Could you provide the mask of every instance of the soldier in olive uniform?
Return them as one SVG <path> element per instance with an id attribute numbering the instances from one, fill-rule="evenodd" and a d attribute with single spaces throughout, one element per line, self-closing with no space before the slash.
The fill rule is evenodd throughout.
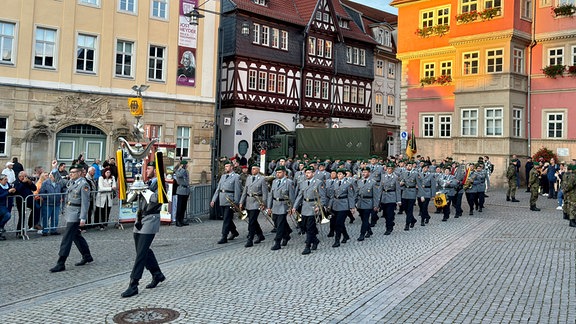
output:
<path id="1" fill-rule="evenodd" d="M 147 193 L 150 195 L 140 194 L 138 202 L 138 213 L 140 214 L 134 226 L 133 234 L 136 251 L 136 256 L 131 274 L 129 287 L 120 295 L 123 297 L 130 297 L 138 294 L 138 285 L 145 268 L 152 274 L 152 281 L 145 287 L 148 289 L 153 289 L 161 282 L 167 280 L 160 268 L 154 253 L 150 247 L 160 227 L 160 212 L 163 204 L 159 203 L 158 192 L 158 181 L 162 181 L 156 175 L 156 165 L 154 161 L 147 163 L 146 172 L 146 176 L 148 180 L 148 186 Z"/>
<path id="2" fill-rule="evenodd" d="M 413 163 L 409 162 L 406 166 L 406 170 L 400 177 L 399 181 L 402 192 L 401 196 L 402 198 L 402 204 L 406 213 L 406 222 L 404 230 L 407 231 L 414 226 L 417 221 L 413 214 L 416 197 L 416 190 L 418 175 L 417 171 L 413 170 Z"/>
<path id="3" fill-rule="evenodd" d="M 530 210 L 535 211 L 540 211 L 540 209 L 536 207 L 536 203 L 538 198 L 539 185 L 540 181 L 540 173 L 541 167 L 539 162 L 533 162 L 533 168 L 529 171 L 528 186 L 530 189 L 531 194 L 530 197 Z"/>
<path id="4" fill-rule="evenodd" d="M 64 208 L 64 213 L 67 221 L 64 235 L 63 235 L 60 247 L 59 256 L 56 266 L 50 269 L 51 272 L 60 272 L 65 270 L 65 263 L 71 249 L 72 243 L 75 244 L 82 256 L 82 260 L 74 265 L 81 266 L 93 261 L 88 244 L 81 234 L 80 227 L 85 225 L 87 218 L 90 205 L 90 186 L 81 175 L 83 167 L 77 164 L 71 166 L 69 172 L 70 179 L 67 185 L 67 194 L 66 204 Z M 62 179 L 59 173 L 52 170 L 57 182 Z M 52 161 L 52 168 L 56 170 L 57 161 Z"/>
<path id="5" fill-rule="evenodd" d="M 392 232 L 394 227 L 395 213 L 396 205 L 401 206 L 401 193 L 398 175 L 394 172 L 395 164 L 390 162 L 387 166 L 386 174 L 382 175 L 382 179 L 380 189 L 380 207 L 383 211 L 383 216 L 386 221 L 386 230 L 384 235 L 390 235 Z"/>
<path id="6" fill-rule="evenodd" d="M 210 203 L 210 207 L 213 207 L 218 199 L 221 215 L 223 215 L 223 222 L 221 234 L 221 239 L 216 243 L 223 244 L 239 236 L 239 234 L 233 221 L 233 216 L 234 214 L 231 208 L 231 203 L 238 204 L 241 196 L 241 190 L 239 175 L 233 172 L 233 165 L 231 161 L 224 161 L 225 169 L 225 174 L 222 175 Z M 226 236 L 230 233 L 230 237 Z"/>
<path id="7" fill-rule="evenodd" d="M 268 197 L 268 186 L 264 176 L 260 172 L 260 168 L 258 164 L 253 164 L 251 167 L 251 175 L 246 178 L 246 182 L 240 199 L 240 209 L 245 208 L 248 215 L 248 240 L 244 247 L 251 247 L 255 244 L 259 243 L 265 239 L 263 232 L 258 221 L 258 217 L 262 209 L 267 209 L 266 204 Z"/>
<path id="8" fill-rule="evenodd" d="M 518 160 L 516 159 L 512 159 L 507 169 L 506 173 L 506 177 L 508 180 L 508 189 L 506 199 L 506 201 L 518 202 L 520 201 L 515 198 L 515 195 L 517 187 L 517 170 L 516 166 L 518 162 Z"/>
<path id="9" fill-rule="evenodd" d="M 184 219 L 187 207 L 187 204 L 189 196 L 189 177 L 187 167 L 188 162 L 183 159 L 174 174 L 174 178 L 178 185 L 176 190 L 177 198 L 176 223 L 176 227 L 188 226 L 189 224 Z"/>
<path id="10" fill-rule="evenodd" d="M 317 236 L 318 230 L 316 224 L 316 215 L 322 213 L 321 209 L 327 203 L 325 186 L 324 182 L 314 177 L 314 168 L 310 166 L 306 168 L 305 174 L 306 178 L 299 186 L 299 191 L 292 210 L 293 214 L 301 205 L 301 211 L 302 221 L 305 227 L 306 235 L 305 248 L 302 252 L 303 255 L 311 254 L 311 250 L 316 250 L 319 243 Z"/>
<path id="11" fill-rule="evenodd" d="M 289 226 L 287 220 L 287 214 L 290 210 L 288 204 L 294 201 L 294 186 L 292 181 L 286 177 L 286 169 L 283 165 L 276 168 L 276 179 L 273 181 L 267 203 L 268 213 L 273 215 L 274 222 L 276 227 L 275 245 L 270 250 L 279 250 L 281 246 L 286 246 L 288 241 L 290 240 L 290 234 L 292 231 Z"/>
<path id="12" fill-rule="evenodd" d="M 339 241 L 342 237 L 342 243 L 346 243 L 350 238 L 345 226 L 345 219 L 346 221 L 348 211 L 355 212 L 355 200 L 353 184 L 345 179 L 346 169 L 337 169 L 337 174 L 338 180 L 335 181 L 333 185 L 332 196 L 329 197 L 330 199 L 329 205 L 336 218 L 335 231 L 335 241 L 332 247 L 339 247 L 341 242 Z"/>
<path id="13" fill-rule="evenodd" d="M 417 195 L 418 199 L 418 203 L 421 219 L 421 226 L 425 226 L 425 224 L 429 223 L 430 215 L 428 209 L 431 197 L 434 197 L 436 190 L 436 184 L 435 177 L 433 173 L 429 172 L 429 165 L 425 164 L 422 168 L 418 176 L 418 181 L 417 183 L 418 191 Z"/>
<path id="14" fill-rule="evenodd" d="M 375 180 L 370 178 L 370 168 L 365 166 L 362 172 L 362 179 L 357 180 L 356 185 L 357 185 L 356 196 L 356 207 L 362 222 L 360 235 L 357 240 L 362 241 L 373 234 L 370 226 L 370 216 L 373 212 L 377 212 L 380 203 L 379 188 Z"/>
<path id="15" fill-rule="evenodd" d="M 569 165 L 567 172 L 564 173 L 563 178 L 561 184 L 564 195 L 564 199 L 563 210 L 564 216 L 569 219 L 569 227 L 576 227 L 576 169 L 576 165 Z"/>

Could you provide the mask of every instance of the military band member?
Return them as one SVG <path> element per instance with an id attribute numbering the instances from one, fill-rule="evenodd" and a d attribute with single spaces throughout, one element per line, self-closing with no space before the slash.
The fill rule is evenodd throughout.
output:
<path id="1" fill-rule="evenodd" d="M 276 168 L 276 179 L 273 181 L 267 203 L 268 213 L 273 215 L 274 222 L 276 229 L 275 243 L 271 250 L 279 250 L 282 246 L 286 246 L 288 241 L 290 240 L 290 234 L 292 231 L 289 226 L 287 220 L 287 215 L 289 211 L 289 206 L 294 200 L 294 186 L 292 181 L 286 177 L 286 169 L 283 165 Z"/>
<path id="2" fill-rule="evenodd" d="M 446 194 L 446 200 L 447 204 L 442 208 L 443 213 L 443 217 L 442 221 L 446 221 L 449 219 L 451 203 L 455 200 L 456 191 L 455 190 L 456 186 L 458 186 L 458 182 L 451 173 L 451 167 L 448 163 L 444 168 L 444 174 L 440 177 L 438 179 L 437 185 L 440 192 Z"/>
<path id="3" fill-rule="evenodd" d="M 406 214 L 406 219 L 405 226 L 404 230 L 407 231 L 411 228 L 413 228 L 417 221 L 413 214 L 416 197 L 416 188 L 417 184 L 418 174 L 413 168 L 413 163 L 409 162 L 406 166 L 406 170 L 401 176 L 399 180 L 400 186 L 402 190 L 401 196 L 402 198 L 402 205 Z"/>
<path id="4" fill-rule="evenodd" d="M 476 175 L 474 180 L 473 185 L 476 189 L 475 209 L 479 212 L 483 211 L 485 200 L 485 192 L 487 187 L 486 183 L 488 179 L 488 175 L 482 163 L 475 164 L 475 173 Z"/>
<path id="5" fill-rule="evenodd" d="M 319 243 L 317 236 L 318 230 L 316 224 L 316 216 L 322 213 L 321 209 L 327 203 L 325 185 L 321 180 L 314 177 L 314 167 L 307 167 L 305 172 L 306 178 L 300 185 L 298 194 L 295 201 L 292 213 L 296 212 L 297 208 L 301 207 L 301 212 L 302 222 L 305 227 L 306 235 L 305 248 L 302 252 L 303 255 L 311 254 L 311 250 L 316 250 Z"/>
<path id="6" fill-rule="evenodd" d="M 338 169 L 335 169 L 331 171 L 330 175 L 330 179 L 326 180 L 326 195 L 328 198 L 333 196 L 334 186 L 334 184 L 338 181 L 337 172 Z M 328 208 L 328 214 L 330 215 L 329 232 L 327 236 L 328 237 L 334 237 L 335 230 L 336 226 L 336 218 L 334 215 L 332 210 Z"/>
<path id="7" fill-rule="evenodd" d="M 389 163 L 386 170 L 386 174 L 383 174 L 380 189 L 380 208 L 383 212 L 383 216 L 386 222 L 386 230 L 384 235 L 390 235 L 394 229 L 395 211 L 396 205 L 401 206 L 401 192 L 398 177 L 394 172 L 395 164 L 393 163 Z"/>
<path id="8" fill-rule="evenodd" d="M 184 160 L 183 159 L 174 174 L 174 178 L 178 185 L 176 189 L 177 198 L 176 221 L 176 227 L 188 226 L 189 224 L 185 221 L 185 217 L 189 195 L 189 177 L 188 173 L 187 168 L 188 161 Z"/>
<path id="9" fill-rule="evenodd" d="M 530 210 L 535 211 L 540 211 L 540 209 L 536 207 L 536 203 L 538 198 L 539 185 L 540 181 L 540 173 L 541 167 L 539 162 L 534 162 L 532 168 L 529 173 L 528 186 L 530 189 L 531 194 L 530 199 Z"/>
<path id="10" fill-rule="evenodd" d="M 341 242 L 339 241 L 342 237 L 342 243 L 346 243 L 350 238 L 345 226 L 345 221 L 348 211 L 355 212 L 355 200 L 353 184 L 345 179 L 346 169 L 337 169 L 337 174 L 338 180 L 334 182 L 333 186 L 332 195 L 330 199 L 329 205 L 336 218 L 335 231 L 335 241 L 332 247 L 339 247 Z"/>
<path id="11" fill-rule="evenodd" d="M 354 194 L 356 197 L 357 189 L 358 189 L 357 182 L 358 178 L 354 177 L 352 172 L 351 169 L 347 168 L 345 168 L 346 170 L 346 180 L 347 180 L 351 183 L 352 183 L 354 190 Z M 350 211 L 348 211 L 347 216 L 349 219 L 349 223 L 351 224 L 355 221 L 355 217 L 354 217 L 352 212 Z"/>
<path id="12" fill-rule="evenodd" d="M 145 268 L 152 274 L 152 282 L 145 287 L 149 289 L 155 288 L 159 283 L 165 281 L 165 277 L 162 273 L 154 253 L 150 248 L 151 244 L 155 238 L 155 234 L 159 232 L 160 224 L 160 213 L 162 206 L 158 201 L 158 183 L 159 179 L 156 176 L 155 162 L 152 161 L 147 164 L 146 171 L 146 176 L 148 180 L 148 188 L 150 195 L 147 200 L 143 195 L 139 199 L 139 211 L 142 215 L 141 222 L 137 222 L 134 227 L 133 234 L 136 251 L 136 256 L 131 274 L 129 287 L 120 295 L 123 297 L 130 297 L 138 294 L 138 285 Z"/>
<path id="13" fill-rule="evenodd" d="M 248 216 L 248 240 L 244 247 L 252 247 L 254 243 L 257 244 L 265 239 L 261 228 L 258 221 L 258 217 L 261 211 L 267 209 L 266 204 L 268 197 L 268 186 L 264 176 L 260 172 L 260 168 L 258 164 L 253 164 L 251 167 L 251 175 L 247 177 L 240 201 L 240 209 L 246 208 Z"/>
<path id="14" fill-rule="evenodd" d="M 362 241 L 373 234 L 370 226 L 370 216 L 373 212 L 377 212 L 379 207 L 380 199 L 378 188 L 379 188 L 375 180 L 370 178 L 370 167 L 365 167 L 362 171 L 362 179 L 357 180 L 356 201 L 356 207 L 362 222 L 360 234 L 357 240 Z"/>
<path id="15" fill-rule="evenodd" d="M 321 180 L 323 182 L 328 179 L 330 178 L 330 176 L 329 172 L 326 171 L 326 164 L 322 162 L 323 163 L 318 163 L 318 168 L 315 173 L 314 176 L 314 178 Z"/>
<path id="16" fill-rule="evenodd" d="M 90 186 L 81 175 L 83 168 L 81 165 L 75 164 L 70 167 L 69 174 L 70 179 L 67 184 L 66 201 L 64 212 L 66 219 L 66 228 L 60 245 L 59 256 L 56 266 L 50 269 L 50 272 L 60 272 L 65 270 L 65 263 L 71 249 L 72 243 L 75 244 L 82 256 L 82 260 L 74 265 L 78 266 L 82 266 L 93 261 L 89 247 L 86 241 L 81 234 L 80 227 L 85 226 L 90 205 Z M 62 179 L 58 172 L 52 172 L 58 182 Z M 57 161 L 52 161 L 52 169 L 56 169 Z"/>
<path id="17" fill-rule="evenodd" d="M 463 187 L 469 207 L 469 215 L 473 215 L 474 206 L 477 204 L 478 198 L 478 186 L 474 186 L 475 178 L 479 175 L 476 172 L 472 163 L 467 166 L 470 172 L 465 182 Z M 458 214 L 456 214 L 455 218 L 459 218 Z"/>
<path id="18" fill-rule="evenodd" d="M 464 183 L 464 179 L 466 172 L 466 166 L 463 160 L 459 165 L 456 161 L 455 165 L 455 169 L 453 171 L 454 178 L 457 182 L 457 184 L 454 188 L 455 193 L 454 195 L 454 199 L 452 203 L 455 209 L 455 218 L 462 216 L 463 212 L 462 206 L 462 202 L 464 194 L 463 187 Z"/>
<path id="19" fill-rule="evenodd" d="M 425 224 L 429 223 L 430 218 L 431 218 L 428 210 L 430 199 L 434 197 L 436 190 L 436 186 L 435 175 L 429 171 L 429 165 L 425 164 L 422 168 L 420 173 L 418 177 L 418 184 L 417 182 L 418 190 L 418 203 L 421 219 L 421 226 L 425 226 Z"/>
<path id="20" fill-rule="evenodd" d="M 231 161 L 224 161 L 225 168 L 225 172 L 221 177 L 211 201 L 210 206 L 214 207 L 216 200 L 218 200 L 223 218 L 223 222 L 221 234 L 222 235 L 221 239 L 216 243 L 223 244 L 239 236 L 239 234 L 233 221 L 233 216 L 232 203 L 237 204 L 239 203 L 241 195 L 241 190 L 239 175 L 233 172 L 233 165 Z M 230 237 L 226 236 L 230 233 Z"/>
<path id="21" fill-rule="evenodd" d="M 370 174 L 370 178 L 374 180 L 375 181 L 377 186 L 379 186 L 381 182 L 381 178 L 383 173 L 384 173 L 383 167 L 382 165 L 378 163 L 378 156 L 373 154 L 370 158 L 369 164 L 366 165 L 371 169 Z M 377 211 L 372 211 L 371 213 L 370 226 L 373 227 L 377 224 L 378 219 L 379 219 Z"/>

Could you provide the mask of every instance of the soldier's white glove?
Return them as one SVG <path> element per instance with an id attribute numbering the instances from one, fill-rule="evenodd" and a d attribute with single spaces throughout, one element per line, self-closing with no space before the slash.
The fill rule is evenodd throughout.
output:
<path id="1" fill-rule="evenodd" d="M 146 189 L 143 193 L 142 191 L 142 196 L 144 197 L 147 203 L 150 203 L 150 199 L 153 194 L 155 193 L 148 189 Z"/>

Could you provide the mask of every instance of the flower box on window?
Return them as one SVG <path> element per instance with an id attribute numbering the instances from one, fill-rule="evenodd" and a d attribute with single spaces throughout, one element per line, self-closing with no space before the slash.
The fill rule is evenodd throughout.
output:
<path id="1" fill-rule="evenodd" d="M 576 65 L 572 65 L 574 66 L 569 66 L 568 68 L 568 72 L 572 77 L 576 77 Z"/>
<path id="2" fill-rule="evenodd" d="M 545 75 L 550 78 L 554 79 L 558 76 L 563 76 L 564 71 L 566 70 L 566 65 L 562 65 L 558 64 L 560 65 L 551 65 L 543 68 L 542 70 Z"/>
<path id="3" fill-rule="evenodd" d="M 469 23 L 475 21 L 478 17 L 478 13 L 475 9 L 474 11 L 467 12 L 461 13 L 463 14 L 456 15 L 456 20 L 460 23 Z"/>
<path id="4" fill-rule="evenodd" d="M 440 36 L 440 37 L 444 35 L 449 31 L 450 27 L 449 25 L 437 25 L 430 27 L 418 28 L 415 32 L 416 35 L 420 37 L 424 38 L 428 37 L 432 35 L 436 35 Z"/>
<path id="5" fill-rule="evenodd" d="M 428 85 L 430 85 L 436 82 L 436 78 L 432 76 L 433 77 L 425 77 L 420 80 L 421 86 Z"/>
<path id="6" fill-rule="evenodd" d="M 436 79 L 436 83 L 440 84 L 441 85 L 445 85 L 451 82 L 452 82 L 452 80 L 451 75 L 441 75 Z"/>
<path id="7" fill-rule="evenodd" d="M 500 7 L 497 7 L 493 8 L 487 8 L 483 11 L 478 13 L 479 16 L 483 21 L 490 20 L 496 16 L 499 16 L 501 13 L 501 9 Z"/>
<path id="8" fill-rule="evenodd" d="M 575 12 L 576 14 L 576 6 L 567 2 L 556 7 L 552 7 L 552 13 L 555 17 L 564 16 L 572 16 Z"/>

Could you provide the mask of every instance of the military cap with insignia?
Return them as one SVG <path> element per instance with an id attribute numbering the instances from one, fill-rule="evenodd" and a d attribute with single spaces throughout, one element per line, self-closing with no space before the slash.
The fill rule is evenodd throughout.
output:
<path id="1" fill-rule="evenodd" d="M 260 165 L 256 163 L 253 163 L 251 166 L 251 168 L 256 168 L 254 167 L 259 168 L 260 168 Z"/>
<path id="2" fill-rule="evenodd" d="M 150 166 L 155 167 L 156 166 L 155 161 L 149 161 L 147 164 L 147 166 Z"/>
<path id="3" fill-rule="evenodd" d="M 225 160 L 223 163 L 223 165 L 226 165 L 231 164 L 233 163 L 229 160 Z"/>
<path id="4" fill-rule="evenodd" d="M 314 167 L 310 166 L 306 166 L 304 169 L 304 171 L 314 171 Z"/>
<path id="5" fill-rule="evenodd" d="M 367 167 L 362 168 L 362 171 L 369 171 L 370 172 L 371 171 L 370 167 L 369 167 L 365 166 Z"/>
<path id="6" fill-rule="evenodd" d="M 394 168 L 397 166 L 393 163 L 391 162 L 387 164 L 386 167 L 389 168 Z"/>
<path id="7" fill-rule="evenodd" d="M 284 171 L 285 173 L 286 169 L 285 166 L 278 166 L 276 169 L 276 171 Z"/>
<path id="8" fill-rule="evenodd" d="M 83 166 L 79 164 L 74 164 L 70 166 L 69 171 L 71 171 L 73 169 L 83 169 Z"/>
<path id="9" fill-rule="evenodd" d="M 338 168 L 337 171 L 337 173 L 344 173 L 344 175 L 347 171 L 347 169 L 343 168 Z"/>

